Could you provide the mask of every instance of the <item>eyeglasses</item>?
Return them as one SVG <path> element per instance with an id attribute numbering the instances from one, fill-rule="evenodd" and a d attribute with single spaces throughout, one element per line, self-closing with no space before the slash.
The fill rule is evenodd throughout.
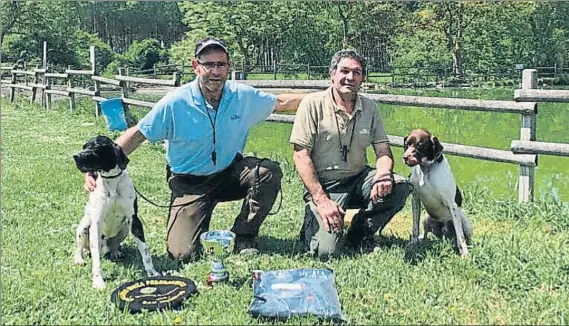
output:
<path id="1" fill-rule="evenodd" d="M 217 68 L 223 69 L 228 67 L 229 64 L 226 62 L 221 61 L 213 62 L 202 62 L 198 60 L 197 59 L 198 64 L 202 65 L 204 67 L 208 70 L 212 69 Z"/>

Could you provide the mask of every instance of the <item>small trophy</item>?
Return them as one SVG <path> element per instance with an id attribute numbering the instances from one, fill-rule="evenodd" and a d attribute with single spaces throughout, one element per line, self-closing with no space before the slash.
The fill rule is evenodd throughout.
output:
<path id="1" fill-rule="evenodd" d="M 202 233 L 200 237 L 204 255 L 208 257 L 212 262 L 211 270 L 207 276 L 207 284 L 211 286 L 217 283 L 227 282 L 229 279 L 229 274 L 226 269 L 222 259 L 227 257 L 233 250 L 235 235 L 232 231 L 217 230 L 219 231 L 210 231 Z"/>

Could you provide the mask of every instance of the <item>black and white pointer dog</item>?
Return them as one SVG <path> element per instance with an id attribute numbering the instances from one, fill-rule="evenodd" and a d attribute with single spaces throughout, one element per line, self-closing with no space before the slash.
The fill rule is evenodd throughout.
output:
<path id="1" fill-rule="evenodd" d="M 78 168 L 82 173 L 93 172 L 97 174 L 95 190 L 89 194 L 89 199 L 86 205 L 84 215 L 76 231 L 76 251 L 74 257 L 75 264 L 84 265 L 83 250 L 90 250 L 92 261 L 92 280 L 94 288 L 104 288 L 105 284 L 103 278 L 100 260 L 100 255 L 106 255 L 111 258 L 121 258 L 120 244 L 127 236 L 131 230 L 138 245 L 144 267 L 148 276 L 154 276 L 159 275 L 155 269 L 146 243 L 142 224 L 137 215 L 137 202 L 133 183 L 126 171 L 128 159 L 120 147 L 109 138 L 105 136 L 98 136 L 88 141 L 83 147 L 83 151 L 72 156 Z"/>
<path id="2" fill-rule="evenodd" d="M 404 139 L 404 151 L 403 158 L 406 164 L 413 168 L 408 181 L 414 186 L 412 208 L 413 218 L 412 241 L 416 242 L 419 237 L 419 228 L 421 208 L 422 203 L 429 216 L 424 222 L 424 229 L 423 240 L 430 231 L 438 237 L 455 238 L 461 256 L 468 256 L 468 245 L 471 241 L 472 235 L 472 227 L 461 207 L 462 203 L 462 196 L 455 182 L 449 163 L 442 153 L 443 147 L 437 138 L 424 129 L 414 129 Z"/>

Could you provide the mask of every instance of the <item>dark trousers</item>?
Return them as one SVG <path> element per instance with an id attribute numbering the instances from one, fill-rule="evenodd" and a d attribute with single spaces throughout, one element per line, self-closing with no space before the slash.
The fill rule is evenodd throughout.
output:
<path id="1" fill-rule="evenodd" d="M 370 199 L 371 188 L 375 171 L 372 167 L 367 167 L 357 175 L 349 178 L 326 182 L 322 184 L 325 191 L 329 194 L 330 198 L 336 202 L 344 209 L 361 209 L 353 218 L 350 227 L 346 233 L 343 229 L 337 232 L 327 232 L 313 202 L 311 197 L 305 189 L 304 197 L 305 203 L 305 218 L 300 237 L 308 251 L 316 255 L 322 259 L 326 259 L 331 255 L 339 253 L 343 247 L 346 240 L 356 245 L 363 239 L 373 237 L 376 232 L 382 230 L 394 216 L 398 212 L 404 207 L 407 198 L 410 193 L 411 188 L 404 178 L 398 175 L 394 175 L 395 181 L 390 194 L 374 203 Z"/>
<path id="2" fill-rule="evenodd" d="M 198 259 L 200 251 L 199 237 L 203 232 L 208 231 L 213 210 L 217 203 L 244 199 L 241 210 L 235 221 L 231 230 L 236 234 L 237 238 L 257 236 L 260 226 L 270 211 L 281 188 L 282 172 L 277 162 L 266 159 L 261 159 L 254 157 L 243 157 L 239 154 L 231 165 L 221 172 L 206 176 L 181 175 L 169 173 L 168 181 L 171 192 L 171 207 L 169 215 L 167 240 L 168 252 L 172 258 L 186 261 Z"/>

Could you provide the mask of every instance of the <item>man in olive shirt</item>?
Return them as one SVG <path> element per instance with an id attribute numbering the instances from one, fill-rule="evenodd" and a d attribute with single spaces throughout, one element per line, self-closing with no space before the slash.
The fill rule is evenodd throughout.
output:
<path id="1" fill-rule="evenodd" d="M 306 203 L 304 224 L 301 231 L 301 239 L 309 251 L 323 259 L 340 252 L 346 239 L 349 246 L 369 250 L 376 232 L 383 229 L 395 214 L 403 208 L 410 189 L 402 177 L 392 173 L 394 163 L 385 130 L 376 103 L 358 94 L 359 87 L 364 79 L 365 59 L 353 50 L 343 50 L 336 53 L 332 59 L 330 69 L 331 87 L 324 91 L 307 95 L 301 102 L 297 112 L 290 139 L 294 147 L 294 164 L 305 186 L 304 199 Z M 346 235 L 343 228 L 345 208 L 359 208 Z M 376 158 L 375 169 L 367 165 L 367 148 L 369 144 L 373 146 Z"/>

